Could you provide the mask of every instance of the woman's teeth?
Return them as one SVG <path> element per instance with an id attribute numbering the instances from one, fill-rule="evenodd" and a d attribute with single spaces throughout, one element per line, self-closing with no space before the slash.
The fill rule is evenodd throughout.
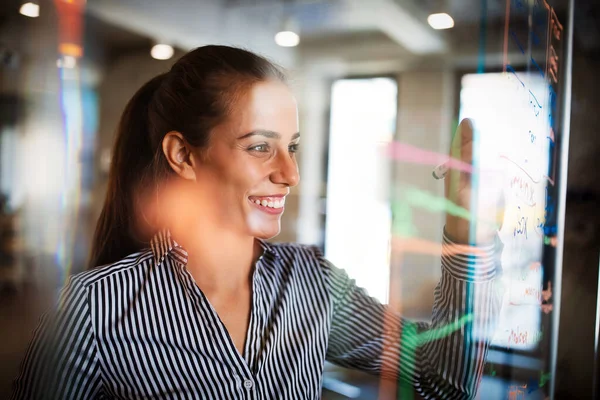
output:
<path id="1" fill-rule="evenodd" d="M 264 200 L 266 199 L 260 200 L 257 199 L 252 201 L 257 205 L 261 205 L 265 207 L 276 208 L 282 208 L 284 205 L 285 201 L 284 199 L 278 200 Z"/>

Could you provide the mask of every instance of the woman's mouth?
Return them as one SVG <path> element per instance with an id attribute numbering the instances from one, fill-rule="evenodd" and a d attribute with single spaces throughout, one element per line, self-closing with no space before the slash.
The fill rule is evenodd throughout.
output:
<path id="1" fill-rule="evenodd" d="M 248 198 L 251 204 L 261 210 L 270 214 L 281 214 L 284 209 L 285 197 L 279 196 L 251 196 Z"/>

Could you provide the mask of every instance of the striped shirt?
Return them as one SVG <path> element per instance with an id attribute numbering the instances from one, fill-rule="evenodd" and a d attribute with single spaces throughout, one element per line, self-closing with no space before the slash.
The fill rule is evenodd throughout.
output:
<path id="1" fill-rule="evenodd" d="M 443 399 L 473 398 L 483 371 L 491 330 L 499 310 L 499 297 L 494 289 L 497 261 L 494 244 L 471 254 L 453 252 L 450 240 L 444 236 L 441 279 L 435 291 L 432 323 L 412 323 L 395 314 L 372 298 L 341 270 L 325 259 L 316 247 L 293 244 L 271 244 L 261 241 L 263 252 L 253 268 L 251 311 L 243 356 L 237 351 L 223 323 L 186 268 L 187 253 L 166 231 L 155 235 L 148 250 L 133 254 L 116 263 L 73 275 L 61 292 L 57 306 L 43 317 L 27 352 L 14 386 L 13 399 L 320 399 L 324 361 L 398 379 L 400 388 L 410 388 L 426 398 Z"/>

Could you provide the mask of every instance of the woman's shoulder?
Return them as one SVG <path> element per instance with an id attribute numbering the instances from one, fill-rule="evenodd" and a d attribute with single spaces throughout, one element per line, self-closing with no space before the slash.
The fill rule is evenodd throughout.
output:
<path id="1" fill-rule="evenodd" d="M 322 273 L 329 273 L 332 267 L 331 262 L 326 259 L 320 246 L 316 245 L 303 244 L 290 242 L 288 243 L 280 243 L 270 244 L 271 248 L 276 255 L 276 257 L 284 262 L 284 264 L 291 264 L 301 266 L 313 270 L 317 270 Z"/>
<path id="2" fill-rule="evenodd" d="M 131 254 L 115 262 L 97 267 L 75 274 L 70 277 L 69 283 L 72 285 L 76 285 L 84 287 L 88 287 L 104 280 L 117 277 L 121 274 L 127 273 L 132 269 L 143 268 L 147 268 L 152 264 L 153 258 L 152 250 L 149 249 Z"/>
<path id="3" fill-rule="evenodd" d="M 338 283 L 347 279 L 346 272 L 335 266 L 326 258 L 320 246 L 295 243 L 278 243 L 270 245 L 277 258 L 282 269 L 297 276 L 301 276 L 315 283 L 314 277 L 319 277 L 318 281 L 322 282 L 326 286 L 330 286 L 334 283 Z"/>

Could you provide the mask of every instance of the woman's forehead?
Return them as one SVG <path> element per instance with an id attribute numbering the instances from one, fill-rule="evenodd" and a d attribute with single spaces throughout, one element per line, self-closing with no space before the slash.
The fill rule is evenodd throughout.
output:
<path id="1" fill-rule="evenodd" d="M 264 129 L 274 131 L 283 134 L 292 134 L 298 132 L 298 119 L 296 99 L 291 91 L 285 84 L 274 81 L 268 81 L 255 84 L 241 98 L 234 108 L 230 120 L 242 130 L 251 131 L 257 129 Z"/>

